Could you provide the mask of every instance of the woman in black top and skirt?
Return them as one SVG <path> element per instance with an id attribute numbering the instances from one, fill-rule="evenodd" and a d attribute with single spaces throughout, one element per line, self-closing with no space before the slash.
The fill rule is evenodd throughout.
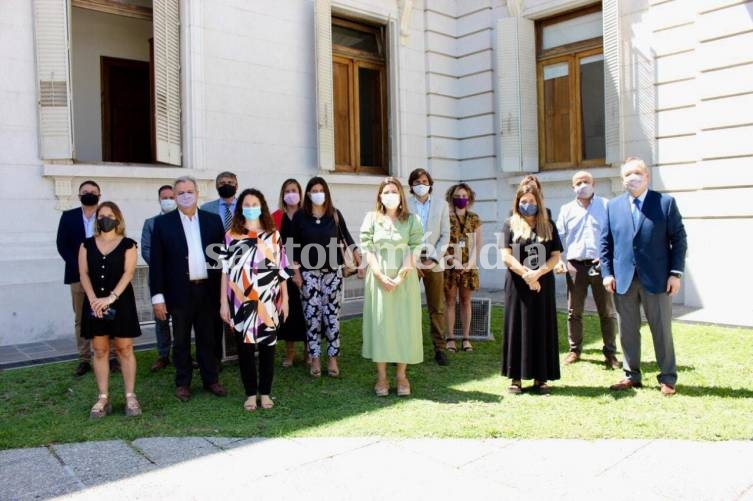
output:
<path id="1" fill-rule="evenodd" d="M 556 228 L 544 207 L 540 192 L 532 182 L 519 186 L 514 199 L 511 217 L 503 224 L 501 245 L 503 258 L 508 270 L 505 285 L 505 308 L 502 362 L 502 374 L 512 379 L 508 392 L 515 394 L 522 392 L 521 379 L 534 379 L 534 390 L 541 394 L 549 393 L 550 388 L 547 381 L 560 379 L 558 337 L 555 295 L 555 283 L 552 271 L 558 262 L 562 248 Z"/>
<path id="2" fill-rule="evenodd" d="M 122 212 L 114 202 L 102 202 L 96 210 L 96 227 L 94 236 L 83 241 L 79 254 L 79 264 L 82 286 L 86 294 L 81 325 L 82 338 L 91 339 L 94 356 L 94 370 L 99 392 L 98 400 L 90 411 L 90 418 L 100 418 L 110 413 L 111 405 L 108 393 L 110 339 L 113 338 L 122 370 L 125 392 L 125 415 L 134 416 L 141 414 L 141 408 L 134 392 L 136 368 L 136 361 L 133 351 L 133 338 L 141 335 L 134 294 L 131 282 L 135 271 L 137 258 L 137 242 L 125 236 L 125 224 Z"/>
<path id="3" fill-rule="evenodd" d="M 300 288 L 307 328 L 308 353 L 311 360 L 310 375 L 318 378 L 321 374 L 321 339 L 322 333 L 328 340 L 328 374 L 332 377 L 340 376 L 337 358 L 340 352 L 339 325 L 339 315 L 343 287 L 342 254 L 337 246 L 339 234 L 349 248 L 355 245 L 342 215 L 333 204 L 328 186 L 324 178 L 316 176 L 307 183 L 302 209 L 295 214 L 292 223 L 293 253 L 295 266 L 294 279 L 296 285 Z M 356 259 L 360 262 L 360 258 L 357 254 Z"/>
<path id="4" fill-rule="evenodd" d="M 287 281 L 287 286 L 289 306 L 289 313 L 279 328 L 277 338 L 286 342 L 285 354 L 282 363 L 283 368 L 292 366 L 295 358 L 294 347 L 294 342 L 304 342 L 304 360 L 308 362 L 308 351 L 305 345 L 307 339 L 306 334 L 306 326 L 300 292 L 292 277 L 292 271 L 288 271 L 291 276 Z M 297 180 L 290 178 L 283 182 L 279 198 L 279 209 L 272 214 L 276 226 L 281 235 L 283 247 L 291 237 L 292 233 L 292 221 L 296 213 L 302 208 L 302 189 Z M 290 260 L 293 256 L 292 251 L 289 255 Z"/>

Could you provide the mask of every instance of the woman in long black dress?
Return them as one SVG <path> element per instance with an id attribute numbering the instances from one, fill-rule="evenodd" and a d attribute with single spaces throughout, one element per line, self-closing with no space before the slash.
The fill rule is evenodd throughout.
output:
<path id="1" fill-rule="evenodd" d="M 562 247 L 556 228 L 547 215 L 540 192 L 533 183 L 520 185 L 515 195 L 511 217 L 504 223 L 501 244 L 504 261 L 508 269 L 505 286 L 505 311 L 502 362 L 502 375 L 511 378 L 510 393 L 517 394 L 522 392 L 521 379 L 534 379 L 534 390 L 542 394 L 550 393 L 548 382 L 560 378 L 557 323 L 555 297 L 555 283 L 552 271 L 558 262 Z"/>
<path id="2" fill-rule="evenodd" d="M 141 414 L 141 408 L 134 392 L 136 368 L 136 361 L 133 351 L 133 338 L 141 335 L 134 294 L 131 282 L 135 271 L 137 258 L 137 242 L 125 236 L 125 224 L 122 212 L 114 202 L 102 202 L 97 209 L 95 235 L 83 242 L 79 254 L 79 264 L 82 286 L 86 294 L 83 311 L 81 330 L 82 337 L 91 340 L 94 354 L 94 370 L 99 392 L 98 400 L 90 411 L 90 418 L 100 418 L 112 412 L 108 392 L 110 339 L 113 338 L 122 370 L 125 392 L 125 415 L 134 416 Z"/>
<path id="3" fill-rule="evenodd" d="M 294 347 L 295 342 L 304 342 L 303 356 L 304 361 L 308 361 L 308 350 L 305 343 L 307 339 L 305 318 L 299 289 L 295 284 L 292 277 L 292 270 L 287 271 L 291 276 L 287 282 L 289 306 L 289 313 L 281 325 L 278 332 L 278 339 L 286 342 L 285 354 L 282 363 L 282 368 L 292 367 L 295 358 Z M 302 206 L 302 189 L 297 180 L 291 178 L 284 181 L 281 187 L 279 199 L 279 209 L 272 214 L 276 226 L 281 235 L 283 247 L 292 235 L 292 221 L 294 216 Z"/>

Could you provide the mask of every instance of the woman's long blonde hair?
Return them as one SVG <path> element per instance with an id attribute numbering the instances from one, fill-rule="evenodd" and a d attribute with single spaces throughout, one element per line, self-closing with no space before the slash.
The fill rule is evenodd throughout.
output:
<path id="1" fill-rule="evenodd" d="M 538 208 L 534 228 L 538 241 L 548 241 L 552 239 L 552 227 L 540 192 L 534 183 L 526 183 L 519 186 L 515 195 L 512 207 L 512 215 L 510 219 L 510 226 L 513 236 L 513 240 L 518 240 L 519 238 L 530 239 L 532 232 L 532 228 L 520 213 L 518 207 L 521 198 L 525 195 L 531 193 L 534 197 Z"/>

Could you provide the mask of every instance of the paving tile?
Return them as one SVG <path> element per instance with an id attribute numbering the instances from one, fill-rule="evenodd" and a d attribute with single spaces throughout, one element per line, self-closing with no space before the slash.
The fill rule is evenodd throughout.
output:
<path id="1" fill-rule="evenodd" d="M 603 473 L 602 478 L 616 482 L 640 485 L 645 489 L 671 499 L 738 499 L 753 483 L 753 442 L 698 442 L 675 440 L 663 440 L 652 442 Z"/>
<path id="2" fill-rule="evenodd" d="M 122 440 L 91 442 L 72 444 L 53 445 L 53 450 L 72 471 L 81 482 L 87 486 L 91 486 L 129 477 L 152 470 L 156 467 L 144 457 Z"/>
<path id="3" fill-rule="evenodd" d="M 200 437 L 162 437 L 160 438 L 147 438 L 135 440 L 132 445 L 141 450 L 146 456 L 150 460 L 159 467 L 170 465 L 181 462 L 208 455 L 222 452 L 223 451 L 205 439 Z"/>
<path id="4" fill-rule="evenodd" d="M 26 449 L 16 449 L 0 451 L 0 499 L 42 499 L 70 493 L 85 487 L 67 471 L 64 467 L 50 452 L 46 447 Z"/>
<path id="5" fill-rule="evenodd" d="M 404 448 L 454 467 L 458 468 L 474 461 L 480 460 L 494 452 L 515 442 L 511 440 L 493 440 L 447 439 L 440 440 L 426 439 L 409 439 L 398 441 L 397 445 Z"/>
<path id="6" fill-rule="evenodd" d="M 460 469 L 465 472 L 473 471 L 480 475 L 492 479 L 502 485 L 531 490 L 531 486 L 537 486 L 543 477 L 551 489 L 563 491 L 573 484 L 579 485 L 594 478 L 607 468 L 619 462 L 641 447 L 647 446 L 647 441 L 620 440 L 616 441 L 553 440 L 526 440 L 513 443 L 476 461 L 468 463 Z"/>

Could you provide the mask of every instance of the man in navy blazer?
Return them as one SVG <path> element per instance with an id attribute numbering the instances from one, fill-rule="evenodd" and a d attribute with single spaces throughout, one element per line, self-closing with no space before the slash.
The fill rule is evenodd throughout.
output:
<path id="1" fill-rule="evenodd" d="M 218 362 L 213 351 L 216 344 L 216 326 L 219 321 L 220 289 L 220 267 L 217 261 L 224 238 L 224 232 L 222 222 L 217 215 L 197 209 L 198 188 L 195 180 L 187 175 L 175 180 L 174 187 L 178 210 L 156 217 L 152 231 L 149 276 L 155 318 L 166 321 L 168 313 L 173 319 L 173 361 L 176 371 L 176 397 L 183 401 L 189 400 L 191 395 L 192 368 L 190 350 L 192 328 L 195 334 L 197 359 L 204 388 L 218 396 L 226 396 L 226 391 L 218 381 Z"/>
<path id="2" fill-rule="evenodd" d="M 607 206 L 607 222 L 601 233 L 601 269 L 605 288 L 614 295 L 620 323 L 620 337 L 624 358 L 625 378 L 610 388 L 617 391 L 641 387 L 640 352 L 640 306 L 642 305 L 651 331 L 657 363 L 660 370 L 658 377 L 662 394 L 668 396 L 676 393 L 677 373 L 671 327 L 671 297 L 680 291 L 687 247 L 685 228 L 674 198 L 648 189 L 650 172 L 641 158 L 631 157 L 625 161 L 621 173 L 627 192 L 611 200 Z"/>
<path id="3" fill-rule="evenodd" d="M 94 236 L 96 211 L 101 194 L 99 185 L 94 180 L 86 180 L 79 185 L 78 195 L 82 206 L 62 212 L 59 223 L 56 241 L 58 252 L 65 262 L 64 283 L 70 286 L 71 295 L 74 314 L 74 330 L 76 343 L 79 354 L 79 363 L 74 374 L 79 377 L 91 370 L 91 345 L 90 341 L 81 337 L 80 328 L 83 312 L 85 293 L 80 281 L 78 259 L 80 248 L 85 239 Z M 116 352 L 111 350 L 110 366 L 113 372 L 119 371 L 119 365 L 114 357 Z"/>

